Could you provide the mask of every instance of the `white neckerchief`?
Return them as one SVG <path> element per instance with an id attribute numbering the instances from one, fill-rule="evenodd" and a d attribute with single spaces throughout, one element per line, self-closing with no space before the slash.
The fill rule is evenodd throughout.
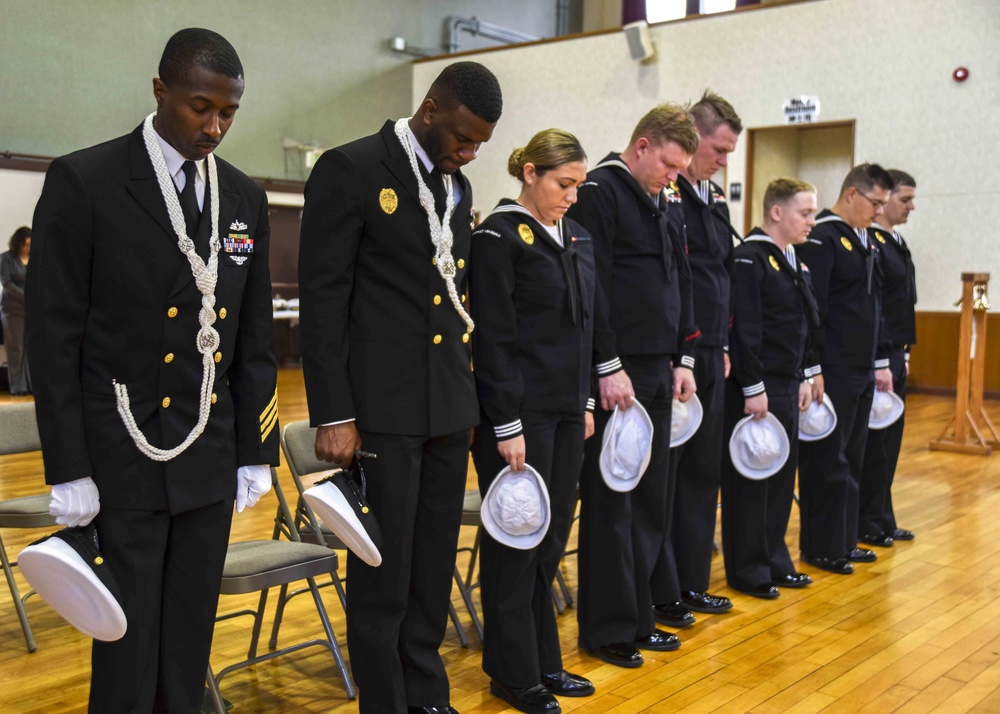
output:
<path id="1" fill-rule="evenodd" d="M 794 245 L 790 243 L 786 246 L 784 250 L 780 249 L 790 266 L 797 272 L 798 262 L 796 254 L 794 249 Z M 765 233 L 754 233 L 747 236 L 743 242 L 769 242 L 778 247 L 772 237 Z"/>
<path id="2" fill-rule="evenodd" d="M 866 228 L 856 228 L 855 232 L 864 247 L 868 250 L 869 246 L 868 233 Z"/>
<path id="3" fill-rule="evenodd" d="M 894 228 L 887 228 L 882 225 L 877 223 L 873 223 L 873 228 L 875 228 L 891 234 L 893 238 L 894 238 L 898 245 L 903 246 L 903 239 L 901 234 Z"/>
<path id="4" fill-rule="evenodd" d="M 503 204 L 496 206 L 490 215 L 500 213 L 513 212 L 522 213 L 531 218 L 546 230 L 560 246 L 565 247 L 562 236 L 562 220 L 559 220 L 555 226 L 548 226 L 542 223 L 526 208 L 517 202 L 509 204 Z"/>
<path id="5" fill-rule="evenodd" d="M 216 319 L 215 306 L 215 291 L 218 275 L 219 227 L 219 193 L 217 167 L 214 155 L 210 153 L 207 159 L 211 209 L 211 233 L 208 264 L 197 254 L 193 239 L 186 234 L 186 223 L 170 173 L 153 124 L 154 112 L 146 118 L 143 128 L 143 137 L 171 223 L 178 240 L 178 247 L 188 260 L 202 299 L 196 345 L 203 361 L 203 374 L 199 403 L 199 419 L 185 440 L 173 449 L 162 449 L 151 445 L 138 427 L 131 411 L 127 387 L 113 380 L 117 401 L 117 409 L 129 434 L 140 451 L 154 461 L 169 461 L 184 451 L 202 434 L 207 423 L 211 407 L 211 394 L 215 379 L 215 353 L 220 343 L 220 337 L 213 325 Z"/>
<path id="6" fill-rule="evenodd" d="M 450 224 L 455 205 L 455 196 L 453 188 L 453 176 L 442 173 L 446 195 L 446 206 L 443 218 L 437 215 L 434 196 L 424 180 L 417 163 L 418 159 L 414 145 L 416 140 L 409 127 L 409 117 L 396 120 L 394 131 L 408 158 L 417 182 L 419 201 L 427 216 L 431 239 L 435 249 L 435 264 L 446 285 L 452 304 L 467 326 L 467 332 L 471 333 L 476 325 L 461 304 L 455 283 L 457 268 L 451 252 L 453 244 L 453 236 Z"/>
<path id="7" fill-rule="evenodd" d="M 186 177 L 182 170 L 184 162 L 188 160 L 184 157 L 157 132 L 156 138 L 160 146 L 168 171 L 178 191 L 183 191 L 186 183 Z M 207 171 L 205 158 L 200 160 L 192 160 L 196 168 L 195 185 L 195 193 L 199 209 L 203 211 Z"/>
<path id="8" fill-rule="evenodd" d="M 710 180 L 702 180 L 697 182 L 697 193 L 704 204 L 708 205 L 711 191 Z"/>
<path id="9" fill-rule="evenodd" d="M 563 242 L 561 229 L 562 223 L 560 219 L 555 226 L 550 226 L 542 224 L 541 225 L 561 247 L 565 247 Z"/>

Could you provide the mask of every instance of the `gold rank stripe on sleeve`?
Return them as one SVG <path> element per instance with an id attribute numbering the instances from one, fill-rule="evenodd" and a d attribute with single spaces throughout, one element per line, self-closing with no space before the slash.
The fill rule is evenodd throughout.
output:
<path id="1" fill-rule="evenodd" d="M 273 429 L 277 421 L 278 414 L 277 405 L 277 390 L 268 405 L 261 414 L 260 418 L 261 438 L 262 443 L 264 442 Z"/>

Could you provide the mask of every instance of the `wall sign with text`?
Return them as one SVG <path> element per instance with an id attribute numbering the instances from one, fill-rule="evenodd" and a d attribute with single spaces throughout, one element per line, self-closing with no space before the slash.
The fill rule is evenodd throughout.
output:
<path id="1" fill-rule="evenodd" d="M 785 100 L 783 104 L 782 109 L 786 124 L 794 124 L 815 123 L 818 119 L 820 111 L 820 101 L 818 97 L 814 96 L 802 95 L 803 96 L 793 97 Z"/>

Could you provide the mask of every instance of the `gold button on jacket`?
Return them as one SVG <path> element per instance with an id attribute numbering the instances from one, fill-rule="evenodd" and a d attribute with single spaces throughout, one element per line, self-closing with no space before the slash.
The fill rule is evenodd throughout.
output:
<path id="1" fill-rule="evenodd" d="M 173 318 L 177 316 L 178 312 L 178 308 L 173 306 L 168 309 L 167 314 L 168 318 Z"/>
<path id="2" fill-rule="evenodd" d="M 220 319 L 225 319 L 228 313 L 225 307 L 224 307 L 220 309 L 218 314 Z"/>
<path id="3" fill-rule="evenodd" d="M 442 301 L 442 297 L 439 295 L 435 295 L 433 298 L 433 303 L 436 305 L 440 305 Z"/>
<path id="4" fill-rule="evenodd" d="M 163 408 L 167 408 L 169 407 L 171 403 L 171 399 L 168 397 L 164 397 L 161 403 L 161 404 Z"/>
<path id="5" fill-rule="evenodd" d="M 222 354 L 221 351 L 215 353 L 214 358 L 215 362 L 217 363 L 221 362 L 222 358 Z"/>
<path id="6" fill-rule="evenodd" d="M 442 336 L 439 334 L 434 336 L 433 341 L 434 344 L 440 344 L 442 341 Z"/>
<path id="7" fill-rule="evenodd" d="M 174 359 L 175 356 L 174 353 L 167 353 L 164 357 L 164 361 L 166 364 L 170 364 Z"/>

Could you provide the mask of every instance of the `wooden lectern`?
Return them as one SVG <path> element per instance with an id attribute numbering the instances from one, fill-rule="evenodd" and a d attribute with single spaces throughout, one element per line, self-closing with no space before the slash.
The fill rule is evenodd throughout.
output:
<path id="1" fill-rule="evenodd" d="M 955 414 L 937 439 L 932 440 L 929 445 L 931 450 L 941 450 L 987 456 L 991 454 L 993 446 L 1000 446 L 1000 436 L 982 407 L 984 386 L 984 371 L 986 340 L 986 312 L 989 308 L 987 290 L 989 273 L 962 273 L 963 293 L 961 304 L 961 321 L 958 358 L 958 370 Z"/>

